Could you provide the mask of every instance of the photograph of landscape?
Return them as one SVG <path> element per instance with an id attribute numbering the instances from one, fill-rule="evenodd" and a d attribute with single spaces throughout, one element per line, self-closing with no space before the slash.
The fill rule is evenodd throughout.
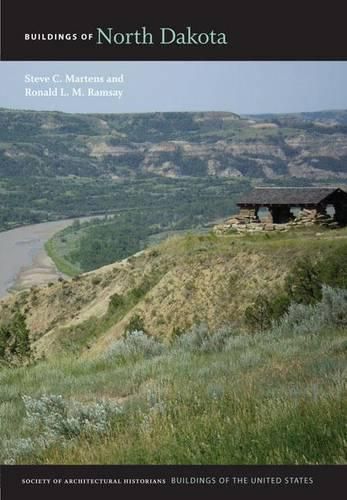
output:
<path id="1" fill-rule="evenodd" d="M 347 370 L 347 62 L 242 62 L 195 62 L 69 63 L 1 62 L 0 119 L 0 464 L 346 464 Z"/>

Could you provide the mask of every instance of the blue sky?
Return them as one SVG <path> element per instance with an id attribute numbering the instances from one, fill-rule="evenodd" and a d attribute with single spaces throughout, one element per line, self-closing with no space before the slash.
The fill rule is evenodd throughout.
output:
<path id="1" fill-rule="evenodd" d="M 0 62 L 0 107 L 20 109 L 55 110 L 70 112 L 122 112 L 223 110 L 242 114 L 311 111 L 330 109 L 347 109 L 347 62 L 158 62 L 110 62 Z M 93 76 L 124 75 L 124 83 L 116 85 L 81 85 L 84 89 L 91 87 L 102 89 L 123 89 L 122 99 L 111 97 L 25 97 L 25 88 L 30 86 L 24 82 L 25 75 L 50 76 L 57 74 L 62 75 Z M 31 88 L 47 89 L 51 84 L 42 85 L 34 84 Z"/>

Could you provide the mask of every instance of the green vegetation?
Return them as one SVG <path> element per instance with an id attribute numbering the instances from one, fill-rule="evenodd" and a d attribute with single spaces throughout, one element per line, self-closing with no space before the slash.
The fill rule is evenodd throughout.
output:
<path id="1" fill-rule="evenodd" d="M 321 303 L 317 305 L 293 305 L 285 316 L 266 332 L 252 335 L 243 334 L 230 326 L 212 333 L 203 323 L 178 336 L 170 346 L 140 332 L 134 332 L 116 342 L 99 359 L 89 360 L 65 358 L 25 368 L 4 369 L 0 372 L 1 422 L 1 460 L 7 463 L 72 463 L 219 464 L 283 464 L 340 464 L 346 462 L 345 427 L 347 412 L 345 380 L 347 345 L 347 293 L 325 287 Z"/>
<path id="2" fill-rule="evenodd" d="M 278 293 L 274 296 L 268 295 L 261 293 L 257 296 L 253 304 L 246 309 L 245 314 L 245 319 L 246 323 L 250 329 L 258 328 L 262 331 L 269 327 L 273 321 L 278 320 L 283 314 L 287 312 L 292 302 L 299 304 L 314 304 L 321 300 L 323 287 L 327 285 L 338 287 L 342 289 L 347 289 L 347 248 L 343 244 L 342 246 L 328 250 L 323 258 L 313 261 L 307 256 L 298 260 L 295 266 L 287 275 L 282 293 Z"/>
<path id="3" fill-rule="evenodd" d="M 46 246 L 47 251 L 56 264 L 60 271 L 72 276 L 82 271 L 89 271 L 129 256 L 145 248 L 151 241 L 151 237 L 163 233 L 169 233 L 195 228 L 202 229 L 210 220 L 225 216 L 235 211 L 235 202 L 240 188 L 244 190 L 247 183 L 234 182 L 234 180 L 207 179 L 171 179 L 164 181 L 158 180 L 155 185 L 144 182 L 131 189 L 132 195 L 138 205 L 130 209 L 121 211 L 116 215 L 79 224 L 78 222 L 58 233 L 50 240 Z M 152 192 L 146 193 L 146 189 Z"/>
<path id="4" fill-rule="evenodd" d="M 281 233 L 236 235 L 192 234 L 172 238 L 122 263 L 46 287 L 38 288 L 13 296 L 1 304 L 2 333 L 12 323 L 20 326 L 11 331 L 26 332 L 26 341 L 17 343 L 27 351 L 29 334 L 33 351 L 43 358 L 34 360 L 28 353 L 22 358 L 3 358 L 0 367 L 0 461 L 8 463 L 109 464 L 139 463 L 150 464 L 341 464 L 346 462 L 345 427 L 347 412 L 346 376 L 347 364 L 347 288 L 346 283 L 347 229 L 331 230 L 304 228 Z M 84 227 L 75 223 L 78 233 Z M 18 309 L 22 317 L 18 323 Z"/>
<path id="5" fill-rule="evenodd" d="M 205 186 L 217 178 L 225 182 L 231 177 L 245 182 L 239 185 L 239 193 L 249 188 L 249 183 L 271 183 L 291 185 L 305 185 L 314 182 L 336 182 L 335 173 L 346 174 L 345 138 L 347 133 L 346 124 L 346 112 L 340 111 L 311 114 L 267 115 L 249 120 L 228 112 L 121 114 L 73 114 L 0 109 L 0 230 L 10 229 L 15 226 L 65 218 L 118 212 L 139 207 L 158 208 L 157 201 L 162 201 L 162 192 L 167 186 L 169 193 L 180 188 L 184 191 L 191 183 L 193 191 L 197 180 L 205 179 Z M 288 165 L 291 161 L 300 166 L 303 178 L 291 177 Z M 317 155 L 317 148 L 324 151 L 324 156 Z M 319 170 L 317 176 L 312 172 L 312 167 Z M 180 185 L 182 178 L 186 184 Z"/>
<path id="6" fill-rule="evenodd" d="M 34 338 L 49 357 L 73 352 L 77 355 L 99 352 L 106 346 L 102 339 L 121 335 L 128 329 L 141 329 L 152 335 L 167 338 L 175 337 L 198 322 L 207 322 L 212 330 L 229 323 L 251 333 L 256 329 L 265 330 L 285 313 L 291 303 L 313 303 L 321 298 L 322 284 L 344 289 L 345 263 L 347 252 L 346 229 L 334 230 L 323 230 L 317 234 L 315 228 L 294 229 L 286 233 L 217 236 L 213 233 L 201 234 L 192 233 L 167 239 L 137 255 L 88 274 L 77 275 L 70 281 L 61 280 L 53 285 L 28 291 L 20 302 L 21 311 L 26 315 Z M 0 317 L 5 317 L 19 300 L 13 297 L 0 312 Z M 318 282 L 307 281 L 307 265 L 309 272 L 308 276 L 318 277 Z M 317 296 L 310 300 L 309 289 L 316 292 Z M 138 317 L 141 323 L 133 324 L 132 320 Z M 316 273 L 321 268 L 322 275 Z"/>
<path id="7" fill-rule="evenodd" d="M 182 178 L 174 179 L 155 176 L 144 176 L 140 178 L 123 180 L 98 179 L 82 177 L 76 178 L 23 178 L 0 179 L 0 229 L 10 229 L 18 225 L 29 224 L 60 219 L 132 211 L 138 213 L 155 210 L 171 210 L 176 207 L 180 210 L 180 204 L 188 210 L 188 217 L 191 213 L 199 215 L 205 219 L 209 211 L 214 216 L 222 217 L 235 210 L 235 197 L 242 191 L 249 189 L 249 183 L 245 181 L 201 178 Z M 217 200 L 216 205 L 213 209 L 213 203 Z"/>
<path id="8" fill-rule="evenodd" d="M 59 353 L 69 353 L 81 354 L 87 347 L 87 349 L 115 324 L 125 316 L 132 308 L 136 306 L 149 290 L 161 279 L 161 272 L 155 272 L 151 275 L 145 275 L 139 285 L 129 290 L 125 296 L 121 296 L 118 294 L 113 294 L 109 300 L 107 312 L 102 316 L 98 318 L 93 316 L 84 322 L 80 324 L 65 328 L 59 328 L 53 344 Z M 125 333 L 135 330 L 145 330 L 144 324 L 142 319 L 138 314 L 134 314 L 130 319 L 125 331 Z"/>
<path id="9" fill-rule="evenodd" d="M 85 223 L 76 222 L 47 243 L 47 250 L 62 271 L 75 278 L 14 295 L 0 304 L 0 463 L 172 463 L 247 463 L 345 464 L 346 457 L 347 252 L 346 229 L 337 231 L 306 229 L 277 234 L 237 235 L 191 234 L 167 240 L 135 257 L 128 256 L 172 234 L 190 229 L 206 231 L 211 221 L 234 213 L 236 197 L 258 182 L 306 186 L 315 180 L 311 167 L 320 168 L 319 182 L 337 182 L 330 172 L 346 174 L 346 112 L 253 117 L 252 122 L 231 113 L 158 113 L 123 115 L 73 115 L 61 113 L 0 110 L 0 231 L 18 225 L 65 218 L 108 214 L 105 218 Z M 288 163 L 293 161 L 303 173 L 308 166 L 310 178 L 289 178 Z M 127 261 L 86 275 L 80 273 L 127 257 Z"/>
<path id="10" fill-rule="evenodd" d="M 21 314 L 19 310 L 16 310 L 10 321 L 6 322 L 2 325 L 0 325 L 0 361 L 15 365 L 24 363 L 30 360 L 31 352 L 29 333 L 30 333 L 26 325 L 24 314 Z"/>
<path id="11" fill-rule="evenodd" d="M 79 274 L 80 270 L 67 261 L 63 256 L 61 256 L 59 252 L 55 246 L 52 239 L 45 244 L 45 249 L 48 255 L 54 262 L 59 271 L 63 273 L 68 276 L 75 276 Z"/>

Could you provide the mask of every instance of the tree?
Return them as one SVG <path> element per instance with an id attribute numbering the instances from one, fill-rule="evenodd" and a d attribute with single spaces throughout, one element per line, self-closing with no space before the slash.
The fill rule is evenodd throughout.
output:
<path id="1" fill-rule="evenodd" d="M 136 313 L 131 317 L 129 322 L 125 330 L 125 336 L 134 331 L 141 331 L 144 333 L 146 333 L 144 322 L 143 318 L 138 314 Z"/>
<path id="2" fill-rule="evenodd" d="M 298 262 L 294 271 L 289 274 L 286 280 L 285 287 L 287 293 L 291 301 L 298 303 L 309 304 L 319 301 L 322 297 L 321 288 L 322 290 L 322 283 L 317 266 L 311 262 L 307 257 Z"/>
<path id="3" fill-rule="evenodd" d="M 272 319 L 273 311 L 272 302 L 267 296 L 259 294 L 256 298 L 253 304 L 247 307 L 245 311 L 245 322 L 248 327 L 254 332 L 259 331 L 263 331 L 270 327 Z"/>
<path id="4" fill-rule="evenodd" d="M 23 361 L 31 357 L 31 348 L 30 344 L 29 331 L 26 324 L 24 315 L 19 311 L 17 311 L 10 322 L 0 327 L 0 357 L 10 362 L 17 361 Z"/>
<path id="5" fill-rule="evenodd" d="M 19 312 L 17 312 L 14 318 L 13 324 L 14 334 L 16 338 L 16 354 L 20 357 L 26 357 L 30 356 L 31 352 L 29 333 L 29 329 L 27 328 L 25 319 L 24 315 Z"/>
<path id="6" fill-rule="evenodd" d="M 342 247 L 335 249 L 329 253 L 327 257 L 317 265 L 319 274 L 320 274 L 322 282 L 332 287 L 343 288 L 347 288 L 347 246 L 342 246 Z"/>

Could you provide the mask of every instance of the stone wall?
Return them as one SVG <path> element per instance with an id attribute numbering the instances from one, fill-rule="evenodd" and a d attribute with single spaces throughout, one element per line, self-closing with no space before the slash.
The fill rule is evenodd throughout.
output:
<path id="1" fill-rule="evenodd" d="M 313 225 L 328 226 L 337 227 L 338 225 L 332 217 L 327 214 L 324 210 L 320 209 L 313 208 L 311 209 L 303 209 L 294 220 L 289 223 L 289 226 L 308 226 Z"/>
<path id="2" fill-rule="evenodd" d="M 333 228 L 339 227 L 339 223 L 334 218 L 330 216 L 321 209 L 314 208 L 308 209 L 304 209 L 293 219 L 288 208 L 285 212 L 284 210 L 276 216 L 281 220 L 285 219 L 286 223 L 273 223 L 271 217 L 264 221 L 260 221 L 256 214 L 257 214 L 257 210 L 241 209 L 239 214 L 234 216 L 227 220 L 222 224 L 214 227 L 214 231 L 218 234 L 228 233 L 232 230 L 239 232 L 249 232 L 272 231 L 276 230 L 283 231 L 287 231 L 292 227 L 299 226 L 304 227 L 316 225 L 319 226 Z"/>

